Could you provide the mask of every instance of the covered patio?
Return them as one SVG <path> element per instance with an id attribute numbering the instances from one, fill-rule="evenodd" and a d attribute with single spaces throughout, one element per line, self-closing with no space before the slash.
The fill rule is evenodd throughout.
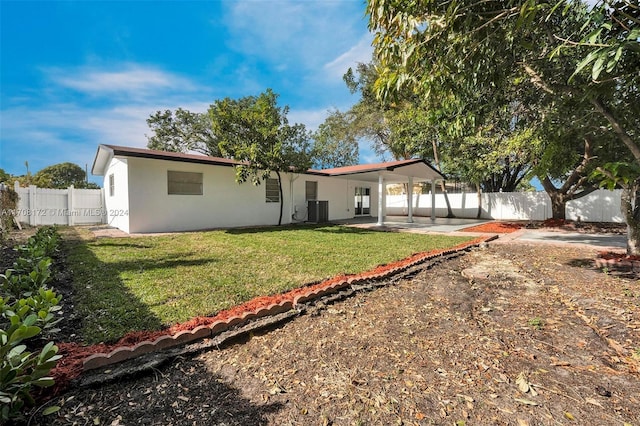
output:
<path id="1" fill-rule="evenodd" d="M 430 182 L 432 189 L 438 181 L 443 181 L 445 177 L 423 159 L 411 159 L 372 164 L 350 166 L 314 171 L 328 176 L 347 179 L 356 179 L 367 182 L 377 183 L 378 190 L 377 225 L 381 226 L 385 225 L 386 207 L 386 184 L 407 184 L 408 192 L 408 213 L 406 223 L 414 223 L 413 208 L 413 187 L 415 183 Z M 435 206 L 435 191 L 431 191 L 432 205 Z M 435 220 L 435 209 L 431 208 L 431 220 Z"/>

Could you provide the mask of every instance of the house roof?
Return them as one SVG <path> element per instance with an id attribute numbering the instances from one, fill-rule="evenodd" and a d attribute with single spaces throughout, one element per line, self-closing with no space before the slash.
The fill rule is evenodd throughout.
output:
<path id="1" fill-rule="evenodd" d="M 401 183 L 406 182 L 408 177 L 412 177 L 420 181 L 444 180 L 445 176 L 432 167 L 429 163 L 422 159 L 411 159 L 386 162 L 342 167 L 330 169 L 316 170 L 310 170 L 309 173 L 316 173 L 335 177 L 354 178 L 365 181 L 377 181 L 380 174 L 384 175 L 386 183 Z"/>
<path id="2" fill-rule="evenodd" d="M 239 165 L 243 163 L 237 161 L 225 158 L 207 156 L 199 154 L 190 154 L 162 151 L 113 145 L 100 144 L 98 148 L 92 168 L 92 174 L 102 176 L 105 174 L 107 168 L 111 158 L 115 156 L 134 157 L 193 163 L 230 166 Z"/>
<path id="3" fill-rule="evenodd" d="M 315 170 L 308 170 L 305 174 L 324 176 L 329 176 L 345 178 L 353 178 L 355 174 L 358 180 L 376 182 L 380 174 L 384 176 L 387 183 L 398 183 L 405 182 L 409 176 L 415 178 L 419 181 L 442 180 L 446 178 L 423 159 L 412 159 L 380 163 L 350 166 L 329 169 Z M 112 145 L 101 144 L 98 148 L 92 167 L 92 174 L 104 176 L 111 159 L 115 156 L 145 158 L 181 162 L 226 166 L 230 167 L 244 163 L 225 158 L 208 156 L 197 154 L 188 154 Z"/>

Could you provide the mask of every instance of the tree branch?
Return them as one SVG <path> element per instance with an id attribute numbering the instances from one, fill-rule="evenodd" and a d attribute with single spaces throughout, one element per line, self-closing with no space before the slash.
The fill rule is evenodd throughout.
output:
<path id="1" fill-rule="evenodd" d="M 589 100 L 599 113 L 600 112 L 611 125 L 614 131 L 631 152 L 637 162 L 640 163 L 640 147 L 634 142 L 629 134 L 625 131 L 620 122 L 606 106 L 597 98 L 594 98 Z"/>
<path id="2" fill-rule="evenodd" d="M 568 179 L 564 183 L 560 189 L 560 191 L 569 194 L 572 192 L 572 188 L 576 188 L 580 186 L 587 180 L 585 176 L 582 175 L 586 167 L 593 157 L 592 155 L 591 142 L 588 136 L 584 138 L 584 151 L 583 158 L 580 164 L 576 167 L 574 169 Z"/>

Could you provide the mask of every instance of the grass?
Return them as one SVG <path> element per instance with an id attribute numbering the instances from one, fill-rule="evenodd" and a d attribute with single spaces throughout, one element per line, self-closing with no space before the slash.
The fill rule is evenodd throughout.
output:
<path id="1" fill-rule="evenodd" d="M 68 241 L 68 263 L 73 272 L 76 295 L 75 305 L 84 319 L 83 338 L 87 343 L 115 340 L 130 331 L 153 330 L 198 316 L 210 315 L 258 296 L 276 294 L 309 283 L 344 273 L 356 273 L 371 269 L 378 265 L 401 259 L 415 253 L 454 246 L 471 238 L 420 234 L 379 232 L 339 226 L 297 226 L 289 227 L 213 231 L 133 238 L 88 239 L 86 233 L 83 238 Z"/>

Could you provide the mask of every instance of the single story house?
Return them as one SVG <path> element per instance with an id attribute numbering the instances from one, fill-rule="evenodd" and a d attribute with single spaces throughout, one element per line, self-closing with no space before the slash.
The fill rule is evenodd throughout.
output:
<path id="1" fill-rule="evenodd" d="M 237 184 L 234 167 L 240 164 L 234 160 L 200 155 L 168 152 L 112 145 L 99 145 L 92 168 L 92 174 L 104 177 L 105 206 L 109 224 L 128 233 L 144 233 L 182 231 L 277 224 L 281 201 L 275 174 L 261 185 L 255 186 L 250 183 Z M 385 212 L 385 186 L 389 183 L 416 183 L 426 181 L 433 183 L 445 178 L 422 158 L 398 161 L 309 171 L 302 173 L 282 173 L 283 205 L 283 224 L 326 220 L 333 221 L 365 216 L 377 217 L 379 225 L 383 224 Z M 410 205 L 408 218 L 412 221 L 412 209 Z"/>

